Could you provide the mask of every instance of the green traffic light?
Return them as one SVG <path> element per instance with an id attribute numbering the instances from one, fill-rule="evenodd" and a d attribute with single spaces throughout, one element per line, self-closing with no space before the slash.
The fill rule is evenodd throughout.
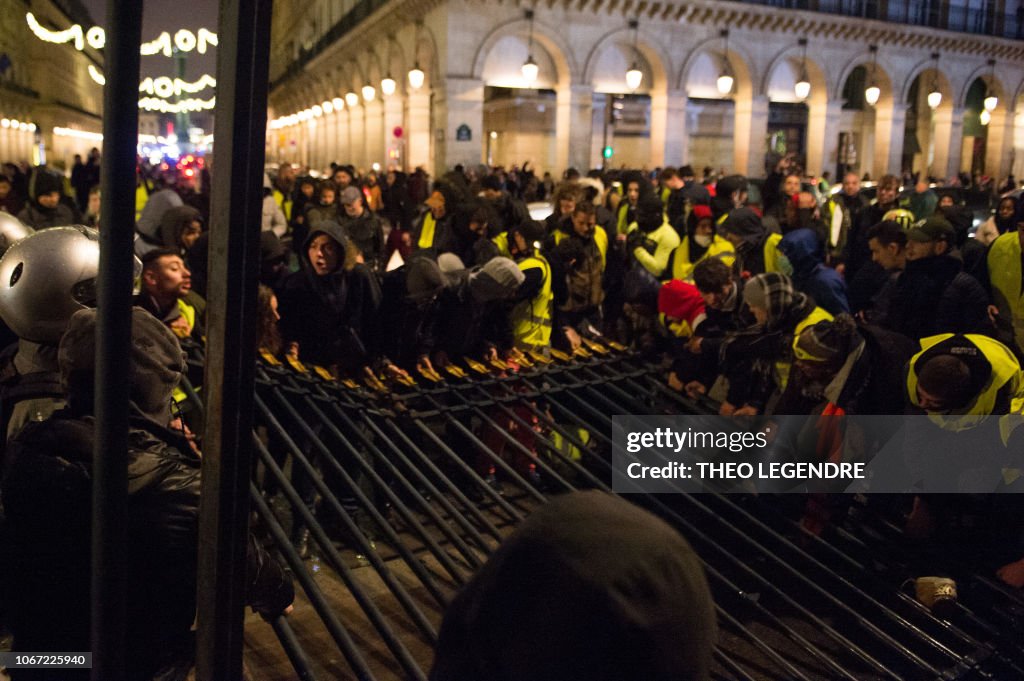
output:
<path id="1" fill-rule="evenodd" d="M 605 146 L 602 153 L 604 158 L 611 158 L 613 155 L 613 150 L 611 146 Z"/>

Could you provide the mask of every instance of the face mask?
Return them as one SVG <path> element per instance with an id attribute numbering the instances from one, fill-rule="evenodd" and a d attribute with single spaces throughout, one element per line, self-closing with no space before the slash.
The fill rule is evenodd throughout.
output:
<path id="1" fill-rule="evenodd" d="M 788 277 L 792 277 L 793 273 L 793 269 L 792 265 L 786 256 L 779 254 L 778 259 L 778 266 L 780 272 Z"/>
<path id="2" fill-rule="evenodd" d="M 700 246 L 706 248 L 711 245 L 712 241 L 712 236 L 708 235 L 694 235 L 694 241 Z"/>

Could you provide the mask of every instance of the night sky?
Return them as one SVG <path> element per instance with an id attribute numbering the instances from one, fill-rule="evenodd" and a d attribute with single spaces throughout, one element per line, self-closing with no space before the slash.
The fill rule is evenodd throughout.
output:
<path id="1" fill-rule="evenodd" d="M 178 30 L 184 28 L 196 33 L 200 27 L 217 32 L 218 0 L 146 0 L 143 15 L 142 41 L 146 42 L 157 38 L 161 32 L 166 31 L 173 35 Z M 203 56 L 193 51 L 186 61 L 186 80 L 194 81 L 204 73 L 216 76 L 216 47 Z M 161 54 L 142 58 L 142 76 L 167 76 L 172 78 L 176 75 L 174 60 Z M 106 0 L 82 0 L 97 24 L 105 24 Z"/>

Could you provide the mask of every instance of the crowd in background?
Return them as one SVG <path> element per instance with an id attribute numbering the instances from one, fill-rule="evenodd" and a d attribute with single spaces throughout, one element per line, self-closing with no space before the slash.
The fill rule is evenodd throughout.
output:
<path id="1" fill-rule="evenodd" d="M 513 371 L 559 352 L 573 354 L 593 343 L 626 346 L 664 365 L 666 385 L 694 400 L 713 400 L 721 415 L 859 415 L 915 413 L 942 416 L 949 432 L 963 438 L 982 416 L 1024 415 L 1024 206 L 1011 177 L 996 193 L 990 179 L 965 177 L 937 187 L 921 177 L 884 175 L 874 183 L 848 172 L 831 188 L 827 178 L 807 178 L 794 158 L 774 162 L 763 180 L 686 166 L 646 170 L 567 170 L 557 179 L 529 168 L 456 167 L 438 178 L 393 169 L 363 172 L 341 163 L 321 172 L 284 163 L 266 169 L 260 236 L 260 352 L 322 367 L 339 377 L 430 375 L 466 358 L 502 363 Z M 0 213 L 4 247 L 10 249 L 0 266 L 11 285 L 0 294 L 6 340 L 15 343 L 3 358 L 4 428 L 13 441 L 5 460 L 5 511 L 9 518 L 34 517 L 48 497 L 14 492 L 15 481 L 32 483 L 61 446 L 89 457 L 92 370 L 62 337 L 73 312 L 92 303 L 87 275 L 69 283 L 65 259 L 95 248 L 96 232 L 66 225 L 100 226 L 97 151 L 66 176 L 43 167 L 24 171 L 8 163 L 0 177 Z M 139 352 L 133 444 L 141 466 L 149 455 L 175 462 L 156 486 L 165 493 L 185 479 L 196 495 L 182 503 L 192 512 L 198 504 L 196 443 L 185 425 L 165 408 L 184 369 L 174 338 L 203 343 L 209 255 L 209 168 L 194 162 L 139 166 L 135 252 L 139 256 L 138 328 L 156 354 Z M 996 461 L 1005 475 L 986 492 L 1022 484 L 1024 434 L 1012 428 L 1003 441 L 979 441 L 979 452 Z M 253 583 L 252 600 L 268 613 L 279 612 L 290 602 L 290 588 Z M 935 531 L 943 506 L 918 497 L 907 526 L 923 534 Z M 1024 560 L 1008 560 L 997 574 L 1010 585 L 1024 587 Z M 1005 535 L 997 539 L 1014 559 L 1024 555 L 1024 537 Z M 954 462 L 954 483 L 968 485 L 976 462 Z M 996 210 L 976 214 L 969 197 L 991 196 Z M 930 463 L 909 462 L 910 475 L 929 476 Z M 77 313 L 78 347 L 91 322 Z M 37 275 L 39 262 L 58 263 L 47 275 Z M 268 559 L 253 547 L 250 560 L 265 566 Z M 15 282 L 32 276 L 33 295 Z M 292 536 L 298 544 L 309 538 L 298 525 Z"/>

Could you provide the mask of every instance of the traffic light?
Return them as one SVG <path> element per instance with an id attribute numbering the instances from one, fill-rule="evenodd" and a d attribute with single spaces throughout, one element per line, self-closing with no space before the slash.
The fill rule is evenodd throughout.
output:
<path id="1" fill-rule="evenodd" d="M 613 148 L 609 145 L 603 148 L 602 154 L 604 159 L 610 159 L 613 155 Z"/>

